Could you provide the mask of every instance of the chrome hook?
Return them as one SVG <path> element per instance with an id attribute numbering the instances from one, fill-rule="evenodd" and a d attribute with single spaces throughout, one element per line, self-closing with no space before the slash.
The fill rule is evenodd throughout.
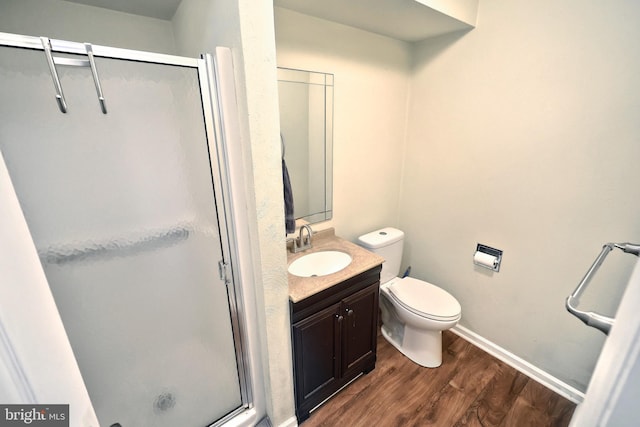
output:
<path id="1" fill-rule="evenodd" d="M 55 65 L 54 59 L 52 55 L 52 50 L 51 46 L 50 39 L 46 37 L 40 37 L 43 47 L 49 68 L 53 81 L 56 94 L 55 96 L 60 110 L 63 114 L 67 112 L 67 107 L 61 85 Z"/>

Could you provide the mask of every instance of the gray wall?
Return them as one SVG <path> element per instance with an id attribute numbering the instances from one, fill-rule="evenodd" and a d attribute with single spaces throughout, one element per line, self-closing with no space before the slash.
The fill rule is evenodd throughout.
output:
<path id="1" fill-rule="evenodd" d="M 275 8 L 276 46 L 278 66 L 330 73 L 334 74 L 334 103 L 333 154 L 334 160 L 333 217 L 331 221 L 312 226 L 315 230 L 333 226 L 341 237 L 353 240 L 359 235 L 383 226 L 396 225 L 397 221 L 404 137 L 406 122 L 411 54 L 410 44 L 346 26 L 322 20 L 281 8 Z"/>
<path id="2" fill-rule="evenodd" d="M 335 73 L 334 219 L 315 228 L 333 225 L 339 235 L 353 240 L 359 234 L 386 225 L 398 226 L 407 233 L 403 266 L 412 265 L 412 275 L 444 287 L 460 300 L 463 310 L 462 325 L 574 387 L 585 390 L 605 336 L 585 326 L 565 311 L 564 299 L 573 290 L 606 241 L 640 241 L 640 202 L 634 187 L 640 177 L 637 161 L 640 157 L 640 100 L 637 78 L 640 73 L 639 28 L 640 5 L 632 2 L 598 3 L 573 0 L 533 2 L 500 0 L 480 3 L 476 30 L 439 37 L 413 45 L 276 8 L 277 65 Z M 610 255 L 580 306 L 613 315 L 635 258 L 618 252 Z M 475 267 L 471 260 L 477 242 L 505 250 L 502 270 L 497 274 Z"/>
<path id="3" fill-rule="evenodd" d="M 606 241 L 640 241 L 640 200 L 635 189 L 640 178 L 640 93 L 638 89 L 640 54 L 636 44 L 640 37 L 640 2 L 524 1 L 503 1 L 480 2 L 477 28 L 467 34 L 441 37 L 415 46 L 399 224 L 407 233 L 405 264 L 412 264 L 414 275 L 442 286 L 458 298 L 464 310 L 461 324 L 573 386 L 585 390 L 605 336 L 581 324 L 564 310 L 564 299 L 573 290 Z M 613 315 L 635 258 L 620 252 L 610 255 L 599 282 L 594 282 L 581 306 Z M 501 272 L 493 274 L 473 266 L 472 257 L 477 242 L 505 250 Z"/>

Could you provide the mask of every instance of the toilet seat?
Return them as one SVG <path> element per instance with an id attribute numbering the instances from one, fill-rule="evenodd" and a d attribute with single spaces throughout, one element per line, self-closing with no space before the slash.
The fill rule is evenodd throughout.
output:
<path id="1" fill-rule="evenodd" d="M 460 317 L 461 307 L 458 301 L 450 294 L 444 290 L 430 283 L 409 277 L 404 278 L 391 281 L 388 287 L 389 293 L 398 303 L 409 311 L 419 316 L 438 321 L 450 321 L 455 320 Z"/>

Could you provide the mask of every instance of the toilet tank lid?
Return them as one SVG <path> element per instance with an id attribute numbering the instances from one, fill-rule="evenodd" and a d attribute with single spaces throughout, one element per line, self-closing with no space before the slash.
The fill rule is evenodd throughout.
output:
<path id="1" fill-rule="evenodd" d="M 386 227 L 363 235 L 358 238 L 358 243 L 365 248 L 376 249 L 392 244 L 404 238 L 404 234 L 403 231 L 390 227 Z"/>

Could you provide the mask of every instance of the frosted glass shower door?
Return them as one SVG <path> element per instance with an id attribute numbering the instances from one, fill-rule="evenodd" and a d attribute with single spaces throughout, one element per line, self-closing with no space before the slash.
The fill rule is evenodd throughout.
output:
<path id="1" fill-rule="evenodd" d="M 213 186 L 214 176 L 205 127 L 198 68 L 100 57 L 95 58 L 109 114 L 101 112 L 91 73 L 87 68 L 57 67 L 69 111 L 62 115 L 55 101 L 52 80 L 43 51 L 1 46 L 0 51 L 0 147 L 101 426 L 142 427 L 206 426 L 243 406 L 227 287 L 218 270 L 225 237 L 220 234 L 221 203 Z"/>

